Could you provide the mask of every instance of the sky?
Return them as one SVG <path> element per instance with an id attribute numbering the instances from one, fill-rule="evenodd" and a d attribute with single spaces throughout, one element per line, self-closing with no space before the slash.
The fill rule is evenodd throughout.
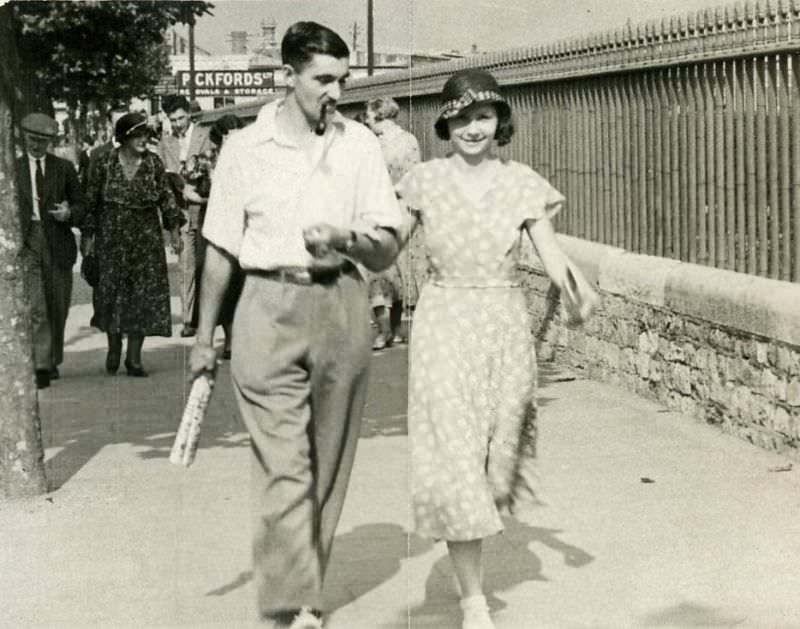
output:
<path id="1" fill-rule="evenodd" d="M 719 0 L 374 0 L 375 47 L 419 51 L 469 50 L 475 44 L 479 50 L 493 50 L 521 46 L 532 46 L 620 28 L 630 19 L 634 23 L 676 15 L 686 15 L 704 9 L 732 3 Z M 336 30 L 352 47 L 354 22 L 358 22 L 360 49 L 366 46 L 366 0 L 214 0 L 213 16 L 205 16 L 196 24 L 196 44 L 214 54 L 230 53 L 229 32 L 242 29 L 253 35 L 258 35 L 263 18 L 277 21 L 278 39 L 292 22 L 307 19 L 318 21 Z"/>

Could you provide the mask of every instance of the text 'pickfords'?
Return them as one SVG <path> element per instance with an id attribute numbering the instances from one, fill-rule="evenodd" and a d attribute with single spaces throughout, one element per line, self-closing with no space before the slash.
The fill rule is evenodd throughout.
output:
<path id="1" fill-rule="evenodd" d="M 247 93 L 258 94 L 274 88 L 274 77 L 272 71 L 228 70 L 211 70 L 207 71 L 194 71 L 194 87 L 198 90 L 207 91 L 222 94 L 243 94 Z M 182 91 L 189 88 L 192 77 L 192 73 L 188 71 L 178 71 L 178 88 Z"/>

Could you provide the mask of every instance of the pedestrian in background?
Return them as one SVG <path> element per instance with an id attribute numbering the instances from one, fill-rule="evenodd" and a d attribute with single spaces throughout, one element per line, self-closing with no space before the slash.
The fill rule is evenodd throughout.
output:
<path id="1" fill-rule="evenodd" d="M 42 113 L 30 113 L 23 118 L 20 125 L 25 142 L 25 154 L 16 161 L 16 174 L 19 197 L 19 213 L 24 245 L 25 267 L 29 282 L 31 301 L 31 315 L 33 326 L 33 354 L 37 388 L 47 388 L 52 380 L 60 377 L 58 366 L 63 362 L 64 332 L 71 301 L 72 283 L 72 268 L 77 258 L 77 248 L 72 228 L 82 225 L 85 208 L 85 199 L 75 168 L 71 162 L 48 151 L 57 135 L 58 126 L 55 120 Z"/>
<path id="2" fill-rule="evenodd" d="M 541 176 L 522 163 L 498 159 L 494 147 L 510 142 L 514 130 L 510 108 L 492 75 L 478 68 L 456 72 L 445 84 L 435 130 L 438 137 L 451 142 L 452 154 L 414 166 L 397 187 L 412 216 L 411 229 L 424 224 L 425 245 L 433 272 L 418 301 L 410 344 L 408 425 L 411 453 L 411 491 L 417 532 L 424 537 L 445 540 L 462 595 L 463 629 L 494 629 L 481 583 L 482 540 L 503 531 L 501 516 L 535 502 L 536 362 L 531 319 L 516 267 L 523 237 L 530 238 L 551 280 L 564 287 L 569 272 L 577 273 L 558 245 L 549 219 L 561 208 L 564 198 Z"/>
<path id="3" fill-rule="evenodd" d="M 352 262 L 377 271 L 389 266 L 398 252 L 394 232 L 402 225 L 402 216 L 374 134 L 334 110 L 349 72 L 349 47 L 334 31 L 313 22 L 300 22 L 289 27 L 280 45 L 287 86 L 286 97 L 262 107 L 255 122 L 225 140 L 214 174 L 203 233 L 207 241 L 198 332 L 189 363 L 195 377 L 217 367 L 212 335 L 236 260 L 246 275 L 234 322 L 231 374 L 239 411 L 250 434 L 255 525 L 253 545 L 254 573 L 261 622 L 268 628 L 319 629 L 323 583 L 355 453 L 365 399 L 371 340 L 366 285 Z"/>
<path id="4" fill-rule="evenodd" d="M 98 327 L 108 335 L 108 350 L 105 366 L 108 374 L 116 374 L 120 364 L 123 336 L 127 336 L 126 370 L 129 376 L 144 377 L 148 375 L 142 364 L 142 346 L 146 336 L 171 336 L 170 301 L 166 257 L 161 225 L 171 232 L 172 247 L 179 252 L 181 244 L 179 228 L 184 219 L 167 184 L 164 166 L 159 157 L 145 148 L 149 133 L 146 117 L 138 113 L 128 113 L 120 118 L 115 127 L 115 139 L 118 145 L 100 158 L 90 179 L 88 209 L 83 228 L 84 255 L 94 252 L 97 258 L 99 274 L 96 290 Z"/>
<path id="5" fill-rule="evenodd" d="M 211 186 L 218 153 L 229 134 L 245 125 L 242 120 L 233 114 L 226 114 L 217 119 L 211 127 L 208 135 L 213 147 L 204 155 L 198 157 L 197 175 L 188 177 L 184 195 L 186 199 L 200 205 L 199 221 L 200 237 L 198 275 L 198 286 L 202 286 L 202 271 L 207 243 L 202 234 L 202 230 Z M 221 305 L 218 322 L 223 328 L 224 342 L 222 358 L 226 360 L 231 358 L 233 318 L 243 283 L 244 277 L 237 263 L 234 263 L 227 291 Z"/>
<path id="6" fill-rule="evenodd" d="M 113 131 L 118 120 L 129 111 L 127 106 L 117 105 L 110 108 L 107 113 L 107 120 L 112 132 L 111 139 L 93 148 L 89 153 L 86 168 L 81 171 L 81 182 L 84 190 L 88 194 L 89 183 L 98 162 L 113 149 L 119 146 L 113 135 Z M 98 309 L 96 288 L 97 278 L 97 261 L 95 253 L 84 256 L 82 267 L 84 278 L 90 285 L 92 289 L 92 303 L 93 309 L 89 324 L 93 327 L 99 327 L 97 316 Z M 82 246 L 81 251 L 89 251 Z"/>
<path id="7" fill-rule="evenodd" d="M 187 99 L 182 96 L 165 97 L 163 108 L 171 125 L 171 133 L 162 135 L 158 145 L 158 152 L 170 177 L 171 184 L 178 203 L 185 211 L 187 220 L 181 232 L 182 240 L 180 263 L 182 276 L 181 291 L 183 328 L 180 333 L 182 337 L 190 337 L 195 334 L 196 320 L 196 297 L 197 283 L 199 236 L 198 230 L 200 205 L 186 200 L 183 195 L 187 166 L 195 157 L 209 149 L 208 129 L 194 123 L 191 118 L 191 107 Z"/>
<path id="8" fill-rule="evenodd" d="M 416 305 L 419 278 L 417 267 L 424 261 L 419 258 L 419 237 L 415 236 L 390 268 L 380 273 L 368 275 L 370 290 L 370 303 L 378 330 L 372 348 L 378 350 L 391 346 L 395 340 L 400 340 L 399 334 L 404 307 L 410 309 Z M 421 158 L 417 139 L 398 125 L 395 120 L 399 112 L 399 106 L 392 98 L 378 97 L 369 100 L 365 107 L 364 122 L 378 137 L 387 169 L 393 184 L 397 184 L 402 178 Z"/>
<path id="9" fill-rule="evenodd" d="M 244 281 L 244 276 L 238 263 L 234 263 L 228 287 L 221 305 L 218 322 L 223 328 L 225 338 L 222 359 L 231 359 L 233 332 L 233 321 L 236 308 Z M 214 158 L 212 165 L 212 176 L 218 154 L 229 135 L 245 125 L 240 118 L 232 114 L 228 114 L 221 117 L 213 124 L 209 133 L 210 140 L 215 145 Z"/>

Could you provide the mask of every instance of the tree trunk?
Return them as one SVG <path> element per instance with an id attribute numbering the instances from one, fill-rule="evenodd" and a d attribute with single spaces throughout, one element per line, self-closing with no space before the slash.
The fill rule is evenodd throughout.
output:
<path id="1" fill-rule="evenodd" d="M 21 497 L 44 493 L 47 489 L 37 393 L 33 374 L 31 320 L 29 290 L 23 255 L 23 245 L 17 203 L 14 161 L 14 112 L 19 99 L 15 89 L 18 64 L 14 43 L 11 10 L 7 7 L 0 7 L 0 87 L 0 499 Z"/>

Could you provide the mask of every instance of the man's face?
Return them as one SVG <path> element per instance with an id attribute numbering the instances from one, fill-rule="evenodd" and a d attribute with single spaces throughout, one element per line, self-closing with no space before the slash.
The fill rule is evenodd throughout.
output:
<path id="1" fill-rule="evenodd" d="M 168 115 L 168 119 L 170 120 L 171 126 L 174 133 L 179 135 L 184 133 L 188 128 L 190 119 L 187 111 L 181 108 L 179 108 Z"/>
<path id="2" fill-rule="evenodd" d="M 323 108 L 327 108 L 331 112 L 343 93 L 346 81 L 349 76 L 349 60 L 345 58 L 338 58 L 323 54 L 314 54 L 310 61 L 298 71 L 289 66 L 285 66 L 287 84 L 294 90 L 291 94 L 312 127 L 321 119 Z"/>
<path id="3" fill-rule="evenodd" d="M 43 158 L 52 139 L 44 137 L 25 132 L 24 135 L 27 152 L 36 159 Z"/>

